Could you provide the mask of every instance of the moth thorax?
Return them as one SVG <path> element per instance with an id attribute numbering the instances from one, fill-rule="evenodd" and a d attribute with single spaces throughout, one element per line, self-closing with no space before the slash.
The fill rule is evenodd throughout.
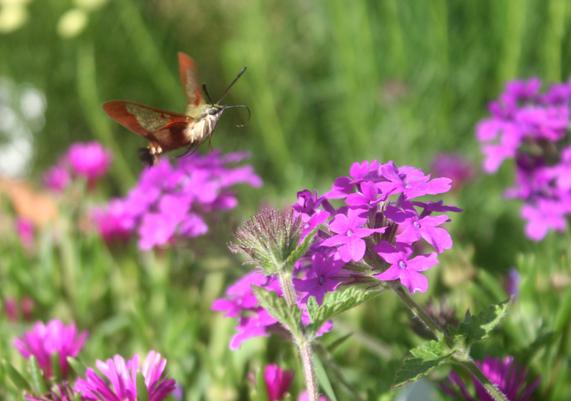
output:
<path id="1" fill-rule="evenodd" d="M 215 128 L 218 121 L 222 113 L 218 113 L 216 114 L 207 114 L 203 117 L 193 123 L 188 125 L 185 131 L 185 133 L 190 143 L 197 141 L 202 141 L 206 138 L 212 133 Z"/>

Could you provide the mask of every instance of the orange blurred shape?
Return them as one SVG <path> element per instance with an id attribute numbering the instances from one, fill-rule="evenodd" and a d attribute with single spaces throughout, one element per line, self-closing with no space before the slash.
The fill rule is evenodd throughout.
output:
<path id="1" fill-rule="evenodd" d="M 57 216 L 57 207 L 55 198 L 50 193 L 36 189 L 32 185 L 25 181 L 4 177 L 0 177 L 0 198 L 7 197 L 19 218 L 24 218 L 33 223 L 37 227 L 42 227 L 54 220 Z"/>

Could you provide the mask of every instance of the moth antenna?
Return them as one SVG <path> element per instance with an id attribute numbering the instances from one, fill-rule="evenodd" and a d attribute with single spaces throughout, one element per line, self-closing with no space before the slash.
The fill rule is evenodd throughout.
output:
<path id="1" fill-rule="evenodd" d="M 203 91 L 206 96 L 207 100 L 208 100 L 209 104 L 213 104 L 212 99 L 208 91 L 207 86 L 204 82 L 202 85 L 202 87 Z"/>
<path id="2" fill-rule="evenodd" d="M 220 98 L 216 103 L 218 104 L 226 97 L 230 90 L 233 86 L 240 78 L 245 72 L 247 68 L 248 67 L 244 66 L 233 80 L 228 86 L 221 97 Z"/>

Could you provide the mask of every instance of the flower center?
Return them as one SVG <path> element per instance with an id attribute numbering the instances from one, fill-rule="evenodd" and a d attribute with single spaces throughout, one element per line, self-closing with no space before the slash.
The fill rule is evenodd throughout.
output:
<path id="1" fill-rule="evenodd" d="M 346 235 L 347 237 L 351 237 L 353 233 L 352 230 L 347 230 Z"/>
<path id="2" fill-rule="evenodd" d="M 398 263 L 398 267 L 403 270 L 407 268 L 407 265 L 405 261 L 404 260 L 400 260 Z"/>
<path id="3" fill-rule="evenodd" d="M 323 275 L 319 275 L 318 277 L 318 281 L 319 285 L 323 285 L 325 281 L 325 279 Z"/>
<path id="4" fill-rule="evenodd" d="M 416 220 L 413 224 L 413 225 L 416 229 L 420 229 L 421 228 L 421 224 L 417 221 Z"/>

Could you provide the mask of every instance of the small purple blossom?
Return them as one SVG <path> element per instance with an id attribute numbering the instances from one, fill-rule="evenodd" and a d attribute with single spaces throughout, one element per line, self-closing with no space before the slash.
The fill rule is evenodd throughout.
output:
<path id="1" fill-rule="evenodd" d="M 450 154 L 443 153 L 437 155 L 434 159 L 431 166 L 431 171 L 435 176 L 451 178 L 452 182 L 452 189 L 457 190 L 473 179 L 474 175 L 474 169 L 470 163 L 463 157 L 459 154 L 449 153 Z"/>
<path id="2" fill-rule="evenodd" d="M 418 292 L 425 292 L 428 288 L 428 279 L 420 273 L 431 268 L 439 262 L 436 253 L 432 253 L 427 255 L 419 255 L 411 258 L 413 251 L 408 245 L 397 243 L 394 247 L 387 242 L 383 241 L 377 245 L 376 250 L 379 256 L 389 263 L 390 267 L 382 273 L 375 275 L 376 278 L 382 281 L 400 280 L 401 284 L 407 288 L 411 293 Z"/>
<path id="3" fill-rule="evenodd" d="M 305 294 L 301 300 L 306 301 L 310 296 L 314 296 L 319 304 L 321 304 L 326 293 L 333 291 L 348 278 L 349 273 L 343 269 L 345 263 L 340 260 L 335 260 L 333 256 L 319 253 L 312 255 L 311 266 L 304 278 L 294 280 L 295 287 L 298 292 Z"/>
<path id="4" fill-rule="evenodd" d="M 167 159 L 163 159 L 156 165 L 142 171 L 138 184 L 123 198 L 114 199 L 104 208 L 96 209 L 91 216 L 104 240 L 128 238 L 130 236 L 138 237 L 139 249 L 146 250 L 165 246 L 178 239 L 186 239 L 201 236 L 208 232 L 208 225 L 205 219 L 207 215 L 217 211 L 224 211 L 237 207 L 237 202 L 233 187 L 238 184 L 245 184 L 255 187 L 262 186 L 262 181 L 254 172 L 251 166 L 234 166 L 233 163 L 243 160 L 244 154 L 224 154 L 215 151 L 207 155 L 196 154 L 179 160 L 173 165 Z"/>
<path id="5" fill-rule="evenodd" d="M 111 163 L 111 153 L 107 150 L 98 142 L 93 141 L 82 143 L 81 142 L 72 144 L 54 166 L 47 170 L 44 176 L 44 184 L 50 189 L 55 192 L 61 192 L 71 184 L 76 179 L 81 179 L 86 181 L 89 188 L 92 188 L 107 172 Z"/>
<path id="6" fill-rule="evenodd" d="M 545 94 L 540 94 L 541 82 L 535 78 L 530 80 L 510 82 L 498 100 L 491 103 L 489 109 L 491 115 L 480 122 L 476 129 L 476 135 L 481 144 L 484 157 L 484 170 L 488 173 L 495 173 L 506 160 L 514 159 L 516 170 L 515 184 L 506 191 L 505 197 L 520 199 L 523 203 L 521 215 L 527 221 L 525 232 L 527 237 L 536 241 L 542 240 L 550 231 L 563 231 L 567 229 L 567 217 L 571 212 L 571 166 L 569 160 L 571 149 L 567 144 L 569 140 L 568 129 L 571 122 L 571 113 L 569 109 L 571 98 L 571 82 L 553 85 Z"/>
<path id="7" fill-rule="evenodd" d="M 346 214 L 337 214 L 328 227 L 335 234 L 325 240 L 319 245 L 327 247 L 336 247 L 342 260 L 345 262 L 361 260 L 365 254 L 366 244 L 364 239 L 374 233 L 380 233 L 384 232 L 384 228 L 371 229 L 364 226 L 367 219 L 360 210 L 349 209 Z"/>
<path id="8" fill-rule="evenodd" d="M 97 361 L 96 366 L 100 373 L 89 367 L 85 374 L 85 378 L 78 379 L 75 385 L 75 389 L 86 401 L 137 401 L 137 375 L 142 374 L 147 390 L 149 401 L 162 401 L 175 390 L 175 381 L 166 376 L 165 371 L 167 361 L 156 351 L 150 351 L 142 362 L 137 354 L 127 361 L 122 356 L 117 355 L 105 361 Z"/>
<path id="9" fill-rule="evenodd" d="M 29 220 L 25 218 L 18 218 L 16 221 L 16 231 L 19 237 L 21 245 L 26 249 L 29 250 L 34 247 L 35 239 L 35 229 L 33 223 Z"/>
<path id="10" fill-rule="evenodd" d="M 93 142 L 78 143 L 72 144 L 67 153 L 67 160 L 71 168 L 72 173 L 87 180 L 90 184 L 105 175 L 111 163 L 111 155 L 99 142 L 91 141 Z"/>
<path id="11" fill-rule="evenodd" d="M 59 320 L 51 320 L 46 324 L 42 322 L 35 323 L 32 329 L 26 332 L 20 337 L 14 340 L 14 347 L 26 358 L 34 356 L 47 378 L 52 376 L 52 359 L 53 355 L 58 354 L 62 376 L 66 377 L 69 369 L 67 358 L 77 356 L 82 348 L 87 338 L 87 331 L 78 332 L 74 323 L 66 325 Z"/>
<path id="12" fill-rule="evenodd" d="M 531 401 L 535 399 L 532 397 L 540 382 L 539 377 L 530 382 L 528 376 L 527 370 L 516 363 L 513 357 L 509 356 L 502 359 L 488 358 L 476 362 L 485 376 L 502 391 L 510 401 Z M 480 382 L 474 378 L 472 381 L 475 395 L 473 396 L 468 386 L 456 372 L 451 372 L 447 382 L 441 385 L 442 390 L 449 395 L 465 401 L 493 401 L 493 399 L 488 393 Z"/>
<path id="13" fill-rule="evenodd" d="M 269 364 L 264 369 L 263 375 L 267 393 L 268 401 L 279 401 L 283 400 L 288 391 L 294 376 L 294 372 L 292 371 L 281 369 L 277 364 Z"/>

